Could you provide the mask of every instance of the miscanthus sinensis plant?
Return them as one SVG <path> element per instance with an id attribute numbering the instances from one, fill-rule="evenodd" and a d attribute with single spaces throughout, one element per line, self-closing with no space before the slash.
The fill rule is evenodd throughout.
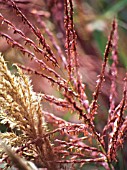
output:
<path id="1" fill-rule="evenodd" d="M 35 142 L 36 140 L 36 145 L 32 145 L 27 151 L 29 156 L 33 156 L 37 153 L 40 155 L 38 159 L 43 159 L 43 160 L 48 168 L 48 169 L 56 167 L 52 163 L 52 167 L 46 160 L 54 159 L 54 155 L 52 150 L 51 145 L 47 137 L 44 138 L 44 139 L 39 138 L 42 136 L 42 138 L 46 134 L 46 130 L 43 112 L 42 113 L 41 99 L 39 95 L 35 94 L 32 89 L 31 83 L 28 77 L 23 74 L 21 70 L 17 66 L 18 70 L 18 76 L 14 75 L 12 75 L 8 69 L 6 64 L 2 56 L 0 58 L 0 103 L 1 101 L 0 108 L 0 114 L 1 124 L 7 124 L 11 127 L 10 128 L 12 131 L 1 134 L 0 133 L 1 140 L 2 138 L 4 142 L 12 147 L 16 148 L 19 146 L 23 146 L 23 145 L 33 141 Z M 3 157 L 2 153 L 1 151 L 1 156 Z"/>
<path id="2" fill-rule="evenodd" d="M 117 66 L 118 61 L 117 54 L 117 44 L 118 38 L 117 27 L 117 23 L 116 19 L 113 20 L 110 33 L 104 54 L 104 59 L 100 74 L 97 78 L 96 86 L 93 95 L 92 101 L 89 100 L 85 92 L 85 85 L 82 80 L 82 76 L 79 70 L 78 53 L 76 40 L 77 40 L 73 19 L 73 4 L 72 0 L 64 0 L 64 25 L 66 36 L 64 47 L 66 52 L 66 57 L 53 36 L 52 32 L 46 27 L 45 23 L 41 20 L 37 11 L 33 12 L 39 23 L 45 30 L 52 43 L 51 47 L 47 42 L 40 29 L 33 25 L 13 0 L 1 1 L 1 4 L 8 6 L 17 17 L 22 19 L 21 21 L 37 39 L 27 37 L 25 30 L 19 29 L 11 20 L 7 19 L 5 15 L 0 14 L 1 27 L 5 26 L 11 30 L 11 34 L 0 31 L 0 36 L 7 41 L 10 46 L 20 51 L 25 57 L 27 56 L 40 68 L 40 72 L 34 68 L 25 66 L 20 64 L 16 64 L 17 72 L 15 75 L 8 70 L 7 64 L 2 55 L 0 57 L 0 122 L 8 128 L 4 133 L 0 133 L 1 143 L 0 150 L 1 148 L 1 164 L 6 163 L 4 169 L 15 166 L 19 169 L 35 169 L 42 168 L 50 170 L 65 169 L 83 169 L 86 165 L 94 163 L 96 168 L 100 166 L 107 170 L 114 170 L 113 162 L 117 162 L 117 155 L 118 151 L 123 145 L 126 136 L 127 122 L 127 116 L 125 115 L 126 105 L 127 81 L 125 76 L 123 88 L 123 97 L 118 105 L 115 104 L 116 90 Z M 107 121 L 101 132 L 98 132 L 95 122 L 95 119 L 98 115 L 98 99 L 105 77 L 106 67 L 108 63 L 109 54 L 112 59 L 112 65 L 110 66 L 111 80 L 111 86 L 109 96 L 109 104 L 110 102 Z M 52 87 L 60 92 L 62 97 L 58 98 L 52 95 L 41 93 L 36 93 L 33 91 L 32 84 L 28 75 L 33 74 L 49 81 Z M 59 107 L 67 112 L 77 114 L 80 119 L 80 123 L 76 123 L 70 122 L 58 117 L 52 113 L 44 110 L 43 105 L 44 100 Z M 66 75 L 62 76 L 60 73 L 61 67 L 64 67 Z M 21 38 L 24 44 L 13 37 L 13 34 Z M 41 54 L 41 59 L 37 58 L 37 54 Z M 53 53 L 56 49 L 57 55 Z"/>

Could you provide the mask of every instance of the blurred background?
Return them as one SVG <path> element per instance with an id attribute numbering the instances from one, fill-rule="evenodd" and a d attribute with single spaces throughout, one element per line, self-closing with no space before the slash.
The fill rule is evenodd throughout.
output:
<path id="1" fill-rule="evenodd" d="M 92 94 L 95 88 L 96 84 L 97 77 L 100 73 L 105 48 L 109 33 L 111 28 L 111 24 L 115 16 L 118 22 L 118 33 L 119 37 L 118 44 L 118 73 L 117 84 L 116 107 L 120 101 L 122 97 L 123 81 L 125 74 L 127 66 L 127 0 L 74 0 L 74 24 L 77 36 L 77 49 L 79 60 L 79 70 L 82 75 L 83 81 L 86 85 L 86 92 L 90 101 L 92 100 Z M 64 68 L 64 64 L 61 62 L 60 55 L 62 55 L 66 57 L 65 46 L 64 13 L 64 4 L 62 0 L 15 0 L 16 4 L 25 15 L 32 24 L 37 26 L 41 31 L 47 42 L 50 46 L 58 60 L 61 67 L 60 69 L 56 69 L 63 77 L 67 79 L 67 74 Z M 35 62 L 31 61 L 29 57 L 21 53 L 21 51 L 16 48 L 12 48 L 6 41 L 6 40 L 0 37 L 0 50 L 5 57 L 8 62 L 9 69 L 15 72 L 15 68 L 12 65 L 12 63 L 20 63 L 33 68 L 37 70 L 42 71 Z M 109 101 L 110 85 L 111 85 L 109 69 L 112 62 L 109 58 L 109 66 L 107 66 L 105 76 L 106 76 L 106 80 L 103 84 L 102 90 L 99 99 L 99 106 L 100 104 L 99 113 L 96 122 L 98 131 L 102 132 L 101 131 L 105 124 L 107 119 L 107 115 L 109 107 Z M 0 0 L 0 13 L 7 19 L 15 25 L 15 27 L 23 31 L 25 35 L 31 39 L 39 46 L 38 41 L 32 32 L 26 24 L 23 24 L 22 20 L 16 13 L 12 8 L 10 4 L 5 1 Z M 34 90 L 38 92 L 42 92 L 46 94 L 54 95 L 57 97 L 62 97 L 60 92 L 54 87 L 50 86 L 49 82 L 46 80 L 36 76 L 31 77 Z M 43 59 L 41 55 L 35 52 L 30 46 L 25 44 L 20 35 L 14 34 L 12 29 L 6 24 L 0 19 L 1 24 L 0 27 L 0 31 L 5 33 L 12 37 L 16 41 L 20 43 L 25 48 L 26 48 L 35 54 L 38 58 Z M 47 102 L 43 103 L 45 111 L 49 111 L 69 121 L 78 122 L 77 115 L 70 116 L 70 113 L 66 111 L 62 111 L 57 108 L 57 110 L 54 105 L 49 106 Z M 127 168 L 127 145 L 123 145 L 124 149 L 118 154 L 119 160 L 115 168 L 119 170 L 123 170 Z M 61 54 L 59 50 L 55 49 L 53 42 L 57 44 L 61 50 Z M 53 67 L 51 64 L 44 59 L 48 66 Z M 94 169 L 93 164 L 86 169 Z"/>

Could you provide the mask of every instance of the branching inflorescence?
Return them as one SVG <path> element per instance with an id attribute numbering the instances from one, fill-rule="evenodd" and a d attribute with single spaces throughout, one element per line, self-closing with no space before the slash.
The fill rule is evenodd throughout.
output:
<path id="1" fill-rule="evenodd" d="M 101 166 L 108 170 L 114 169 L 112 162 L 117 160 L 117 152 L 124 142 L 127 126 L 127 117 L 124 113 L 126 108 L 127 88 L 127 78 L 124 79 L 123 96 L 120 103 L 115 107 L 116 88 L 117 68 L 118 59 L 117 52 L 118 35 L 117 30 L 117 22 L 114 18 L 109 38 L 105 49 L 104 58 L 101 71 L 97 81 L 96 87 L 93 96 L 93 100 L 90 102 L 85 92 L 85 85 L 82 80 L 82 77 L 79 71 L 77 40 L 76 32 L 74 28 L 73 13 L 73 5 L 72 0 L 64 0 L 64 22 L 66 38 L 64 46 L 65 48 L 66 56 L 60 47 L 45 23 L 38 14 L 33 12 L 38 23 L 45 31 L 47 35 L 52 42 L 54 46 L 49 45 L 41 32 L 41 30 L 32 24 L 18 7 L 15 1 L 11 0 L 6 0 L 4 4 L 10 4 L 17 18 L 21 18 L 24 26 L 28 27 L 30 32 L 36 37 L 36 41 L 30 38 L 11 21 L 2 14 L 0 14 L 1 28 L 3 25 L 14 32 L 10 35 L 4 32 L 0 32 L 0 36 L 5 39 L 8 44 L 22 53 L 24 57 L 28 56 L 32 61 L 38 65 L 41 71 L 39 71 L 34 68 L 20 64 L 16 64 L 17 71 L 17 75 L 13 75 L 8 69 L 2 55 L 0 57 L 0 118 L 1 124 L 5 124 L 11 130 L 0 134 L 1 140 L 7 144 L 2 148 L 6 148 L 1 153 L 2 162 L 6 161 L 9 166 L 9 156 L 17 154 L 26 159 L 34 162 L 38 166 L 44 167 L 48 169 L 58 170 L 56 169 L 77 168 L 80 164 L 80 167 L 92 162 Z M 110 105 L 109 109 L 107 122 L 102 132 L 98 132 L 95 123 L 95 119 L 98 115 L 98 99 L 100 91 L 105 78 L 106 66 L 108 62 L 109 55 L 112 50 L 111 56 L 113 61 L 110 68 L 111 78 L 111 86 L 109 98 Z M 62 97 L 58 98 L 52 95 L 43 93 L 38 94 L 34 92 L 30 81 L 28 77 L 25 73 L 34 75 L 47 80 L 61 93 Z M 76 113 L 80 119 L 80 123 L 74 123 L 66 121 L 43 109 L 43 101 L 54 104 L 56 109 L 59 107 L 70 113 Z M 63 65 L 66 76 L 63 77 L 58 70 L 60 69 L 61 65 Z M 20 36 L 23 42 L 18 41 L 13 38 L 13 34 Z M 8 145 L 12 148 L 13 152 L 8 151 Z M 54 49 L 59 52 L 54 53 Z M 40 60 L 38 54 L 42 56 Z M 21 162 L 19 162 L 18 167 Z"/>

